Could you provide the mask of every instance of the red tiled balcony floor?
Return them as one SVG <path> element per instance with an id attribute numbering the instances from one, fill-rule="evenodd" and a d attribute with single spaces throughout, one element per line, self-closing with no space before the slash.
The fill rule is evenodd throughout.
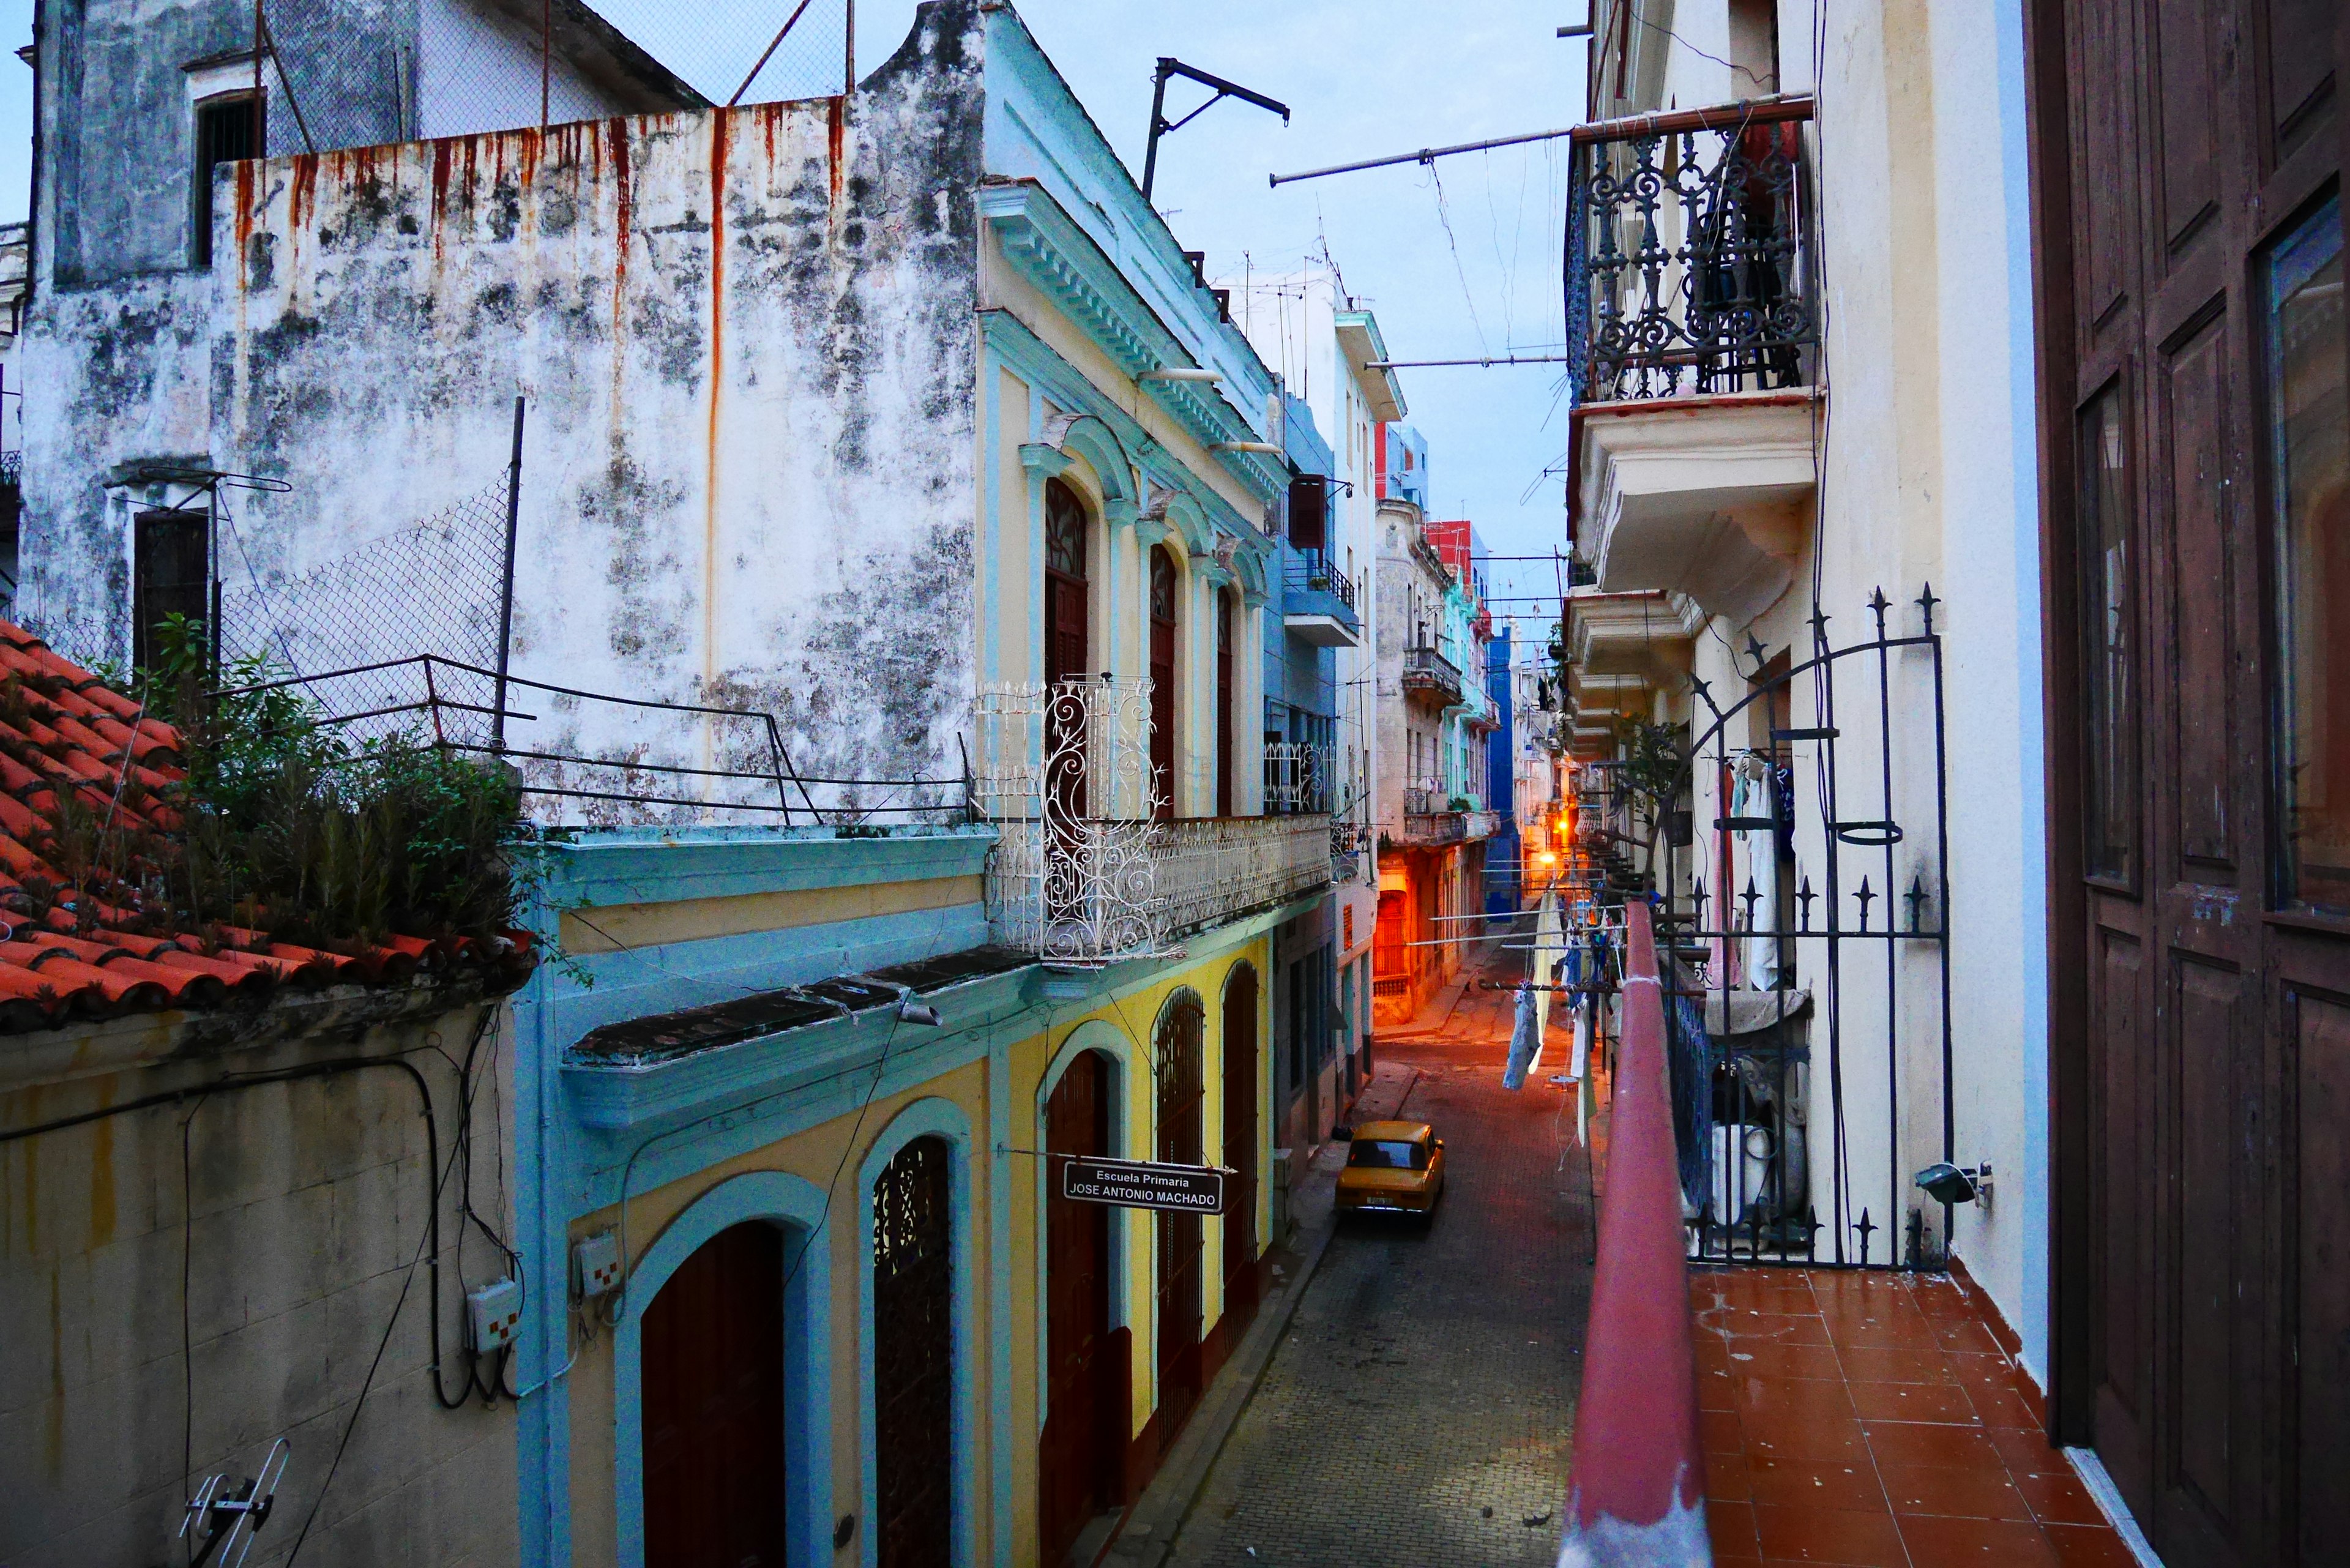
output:
<path id="1" fill-rule="evenodd" d="M 1999 1568 L 2135 1568 L 2131 1555 L 2061 1453 L 2046 1445 L 2038 1392 L 2007 1355 L 1968 1286 L 1948 1277 L 1819 1270 L 1735 1268 L 1691 1271 L 1701 1432 L 1706 1450 L 1708 1521 L 1716 1562 L 1835 1563 L 1854 1568 L 1946 1568 L 1958 1564 L 1997 1564 Z"/>

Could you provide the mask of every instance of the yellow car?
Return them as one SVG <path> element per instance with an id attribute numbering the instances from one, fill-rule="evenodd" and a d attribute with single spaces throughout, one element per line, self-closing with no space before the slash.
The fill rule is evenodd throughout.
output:
<path id="1" fill-rule="evenodd" d="M 1430 1218 L 1440 1194 L 1444 1177 L 1444 1146 L 1428 1123 L 1396 1120 L 1366 1122 L 1345 1131 L 1349 1140 L 1348 1158 L 1337 1179 L 1336 1202 L 1338 1212 L 1394 1212 Z"/>

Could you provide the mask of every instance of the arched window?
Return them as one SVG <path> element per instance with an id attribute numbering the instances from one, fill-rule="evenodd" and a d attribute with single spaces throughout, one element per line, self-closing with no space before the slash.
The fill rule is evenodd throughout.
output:
<path id="1" fill-rule="evenodd" d="M 877 1178 L 874 1185 L 872 1319 L 877 1552 L 880 1568 L 929 1568 L 953 1561 L 953 1305 L 954 1274 L 951 1210 L 951 1148 L 944 1138 L 926 1135 L 906 1144 Z"/>
<path id="2" fill-rule="evenodd" d="M 1153 683 L 1150 697 L 1151 734 L 1149 750 L 1156 815 L 1163 818 L 1174 815 L 1179 577 L 1174 562 L 1163 546 L 1154 546 L 1149 556 L 1149 675 Z"/>
<path id="3" fill-rule="evenodd" d="M 1057 478 L 1047 480 L 1045 490 L 1045 578 L 1046 584 L 1045 678 L 1054 682 L 1091 674 L 1088 641 L 1087 545 L 1087 514 L 1075 489 Z"/>
<path id="4" fill-rule="evenodd" d="M 1049 685 L 1091 677 L 1087 574 L 1087 514 L 1075 489 L 1055 477 L 1045 484 L 1045 675 Z M 1048 702 L 1045 714 L 1046 788 L 1051 792 L 1057 815 L 1066 821 L 1084 816 L 1087 807 L 1087 783 L 1084 774 L 1084 703 L 1073 701 Z"/>

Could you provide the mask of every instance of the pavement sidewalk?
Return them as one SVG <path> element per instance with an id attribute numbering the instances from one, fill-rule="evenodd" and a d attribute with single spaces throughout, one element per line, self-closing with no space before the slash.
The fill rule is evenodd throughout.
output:
<path id="1" fill-rule="evenodd" d="M 1346 1145 L 1335 1141 L 1322 1146 L 1307 1164 L 1305 1176 L 1292 1186 L 1289 1197 L 1290 1235 L 1270 1251 L 1272 1288 L 1243 1341 L 1211 1384 L 1163 1464 L 1094 1561 L 1097 1568 L 1160 1568 L 1235 1422 L 1248 1406 L 1332 1238 L 1336 1180 L 1346 1157 Z M 1381 1119 L 1400 1115 L 1420 1075 L 1416 1067 L 1386 1064 L 1378 1065 L 1348 1111 L 1348 1120 Z"/>

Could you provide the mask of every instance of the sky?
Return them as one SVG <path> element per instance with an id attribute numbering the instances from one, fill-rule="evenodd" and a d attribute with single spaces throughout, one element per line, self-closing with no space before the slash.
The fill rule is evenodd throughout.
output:
<path id="1" fill-rule="evenodd" d="M 1420 359 L 1559 351 L 1565 143 L 1556 140 L 1267 188 L 1266 175 L 1567 125 L 1581 115 L 1585 44 L 1555 36 L 1559 24 L 1584 21 L 1586 0 L 1482 0 L 1440 11 L 1389 0 L 1022 0 L 1020 13 L 1130 170 L 1142 167 L 1154 61 L 1164 53 L 1289 104 L 1291 121 L 1228 99 L 1162 142 L 1154 200 L 1186 248 L 1206 251 L 1211 275 L 1287 271 L 1327 250 L 1351 295 L 1375 313 L 1393 358 Z M 1412 424 L 1429 439 L 1437 513 L 1471 519 L 1496 556 L 1550 553 L 1564 534 L 1561 467 L 1568 439 L 1558 364 L 1505 368 L 1417 369 L 1399 372 Z M 27 211 L 32 72 L 0 57 L 0 222 Z M 691 11 L 702 47 L 755 55 L 795 0 L 700 0 Z M 857 16 L 860 75 L 892 54 L 910 26 L 915 0 L 865 0 Z M 1497 564 L 1490 584 L 1495 596 L 1555 588 L 1554 566 Z M 10 50 L 30 39 L 32 0 L 0 0 L 0 43 Z M 1180 81 L 1170 86 L 1169 119 L 1179 119 L 1209 94 Z M 680 0 L 600 0 L 650 16 Z M 822 27 L 816 5 L 802 26 Z"/>
<path id="2" fill-rule="evenodd" d="M 1186 248 L 1207 251 L 1211 274 L 1289 270 L 1326 246 L 1351 294 L 1375 314 L 1392 358 L 1418 359 L 1558 351 L 1563 334 L 1561 265 L 1567 151 L 1563 140 L 1492 151 L 1268 188 L 1266 175 L 1569 125 L 1582 117 L 1585 44 L 1555 37 L 1558 26 L 1585 20 L 1585 0 L 1487 0 L 1436 10 L 1395 0 L 1190 0 L 1180 6 L 1129 0 L 1022 0 L 1021 15 L 1130 170 L 1142 168 L 1154 62 L 1163 53 L 1289 104 L 1291 122 L 1230 99 L 1162 141 L 1153 199 Z M 1471 519 L 1497 556 L 1563 548 L 1563 481 L 1567 421 L 1558 364 L 1507 368 L 1415 369 L 1399 372 L 1411 423 L 1429 439 L 1436 512 Z M 868 0 L 858 13 L 859 70 L 871 70 L 899 43 L 914 12 L 913 0 Z M 1556 568 L 1546 563 L 1494 566 L 1493 595 L 1556 591 Z M 1170 85 L 1170 120 L 1210 95 L 1180 81 Z"/>

